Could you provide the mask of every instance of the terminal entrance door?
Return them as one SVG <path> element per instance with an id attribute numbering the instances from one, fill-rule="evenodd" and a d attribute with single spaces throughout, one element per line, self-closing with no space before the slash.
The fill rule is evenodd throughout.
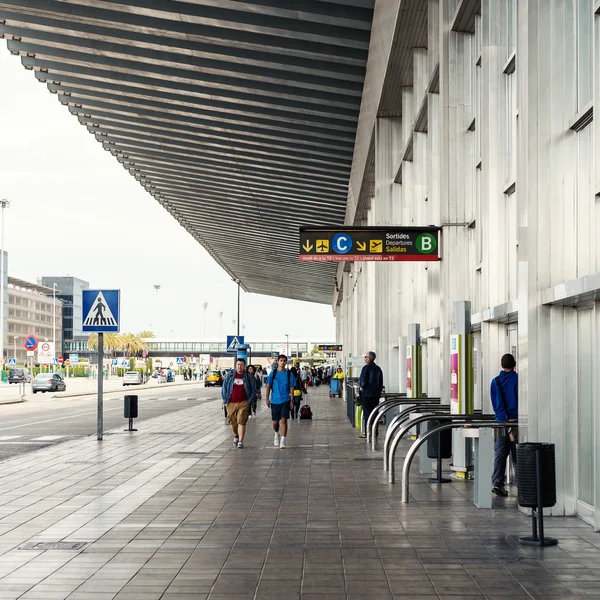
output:
<path id="1" fill-rule="evenodd" d="M 593 379 L 594 381 L 593 353 L 594 309 L 590 307 L 577 310 L 577 327 L 578 331 L 577 348 L 577 464 L 577 500 L 579 516 L 591 523 L 594 518 L 594 497 L 595 483 L 594 458 L 593 454 L 595 448 Z"/>
<path id="2" fill-rule="evenodd" d="M 512 323 L 507 325 L 507 341 L 508 345 L 507 350 L 508 353 L 512 354 L 517 362 L 517 371 L 518 369 L 518 331 L 516 323 Z"/>

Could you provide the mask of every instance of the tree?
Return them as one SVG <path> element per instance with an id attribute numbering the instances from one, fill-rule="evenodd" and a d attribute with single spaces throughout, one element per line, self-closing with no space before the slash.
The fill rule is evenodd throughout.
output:
<path id="1" fill-rule="evenodd" d="M 150 330 L 143 330 L 136 334 L 138 338 L 155 338 L 156 336 L 154 332 Z"/>
<path id="2" fill-rule="evenodd" d="M 130 356 L 134 356 L 141 352 L 142 350 L 146 349 L 146 345 L 143 341 L 138 335 L 132 333 L 128 333 L 121 336 L 121 346 L 125 354 Z"/>
<path id="3" fill-rule="evenodd" d="M 112 355 L 117 350 L 121 348 L 121 344 L 120 335 L 116 333 L 104 333 L 103 342 L 104 350 L 110 352 Z M 98 350 L 98 333 L 91 333 L 88 338 L 88 348 L 91 350 Z"/>

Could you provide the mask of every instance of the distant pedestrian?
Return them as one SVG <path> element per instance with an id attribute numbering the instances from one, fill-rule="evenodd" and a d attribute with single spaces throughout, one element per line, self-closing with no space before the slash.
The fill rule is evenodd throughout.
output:
<path id="1" fill-rule="evenodd" d="M 286 368 L 287 358 L 284 354 L 280 354 L 277 361 L 277 367 L 272 370 L 267 380 L 266 393 L 266 406 L 271 408 L 273 426 L 274 432 L 274 445 L 282 449 L 286 447 L 286 438 L 288 426 L 287 420 L 290 418 L 290 410 L 293 406 L 293 395 L 295 382 L 290 371 Z M 281 422 L 281 433 L 279 432 L 280 427 Z"/>
<path id="2" fill-rule="evenodd" d="M 501 359 L 501 369 L 499 375 L 492 380 L 490 388 L 490 397 L 497 422 L 518 421 L 518 375 L 515 370 L 516 360 L 512 354 L 504 354 Z M 508 430 L 506 435 L 494 438 L 495 454 L 492 481 L 493 485 L 492 492 L 499 496 L 508 496 L 505 486 L 505 477 L 507 460 L 509 453 L 516 468 L 516 446 L 518 441 L 517 428 L 513 428 Z"/>
<path id="3" fill-rule="evenodd" d="M 307 366 L 306 366 L 301 370 L 300 374 L 304 390 L 304 393 L 306 393 L 307 385 L 310 378 L 310 373 Z"/>
<path id="4" fill-rule="evenodd" d="M 257 401 L 260 396 L 260 388 L 262 384 L 255 370 L 255 366 L 249 365 L 247 369 L 250 376 L 254 378 L 255 382 L 256 390 L 256 394 L 253 402 L 249 403 L 249 417 L 256 416 L 257 405 Z"/>
<path id="5" fill-rule="evenodd" d="M 291 419 L 297 419 L 299 415 L 300 408 L 304 391 L 304 386 L 300 374 L 296 368 L 292 366 L 291 371 L 295 384 L 293 392 L 293 403 L 291 415 Z"/>
<path id="6" fill-rule="evenodd" d="M 233 433 L 233 446 L 241 449 L 244 447 L 243 442 L 245 434 L 246 424 L 248 420 L 250 404 L 255 401 L 256 389 L 255 378 L 245 370 L 246 364 L 244 359 L 238 358 L 236 362 L 236 369 L 228 372 L 222 387 L 222 398 L 227 410 L 227 417 Z"/>
<path id="7" fill-rule="evenodd" d="M 360 388 L 360 395 L 364 422 L 366 428 L 370 414 L 379 403 L 383 387 L 383 375 L 379 366 L 375 364 L 376 354 L 372 350 L 364 357 L 365 364 L 361 371 L 359 382 Z M 362 434 L 361 437 L 366 438 L 366 434 Z"/>

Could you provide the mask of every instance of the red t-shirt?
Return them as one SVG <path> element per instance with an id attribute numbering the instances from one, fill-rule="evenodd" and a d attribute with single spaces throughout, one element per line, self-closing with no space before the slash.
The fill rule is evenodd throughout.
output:
<path id="1" fill-rule="evenodd" d="M 247 396 L 245 391 L 244 382 L 244 375 L 236 372 L 235 378 L 233 384 L 231 396 L 230 401 L 232 403 L 239 403 L 243 402 L 247 400 Z"/>

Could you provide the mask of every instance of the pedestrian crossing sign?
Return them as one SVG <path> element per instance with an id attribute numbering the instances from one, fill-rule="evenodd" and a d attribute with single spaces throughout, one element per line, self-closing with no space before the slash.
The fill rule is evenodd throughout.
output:
<path id="1" fill-rule="evenodd" d="M 82 302 L 82 331 L 87 332 L 119 332 L 120 324 L 120 290 L 84 290 Z"/>
<path id="2" fill-rule="evenodd" d="M 245 340 L 244 336 L 237 336 L 231 335 L 227 337 L 227 347 L 226 351 L 229 353 L 236 353 L 238 346 L 243 345 Z"/>

